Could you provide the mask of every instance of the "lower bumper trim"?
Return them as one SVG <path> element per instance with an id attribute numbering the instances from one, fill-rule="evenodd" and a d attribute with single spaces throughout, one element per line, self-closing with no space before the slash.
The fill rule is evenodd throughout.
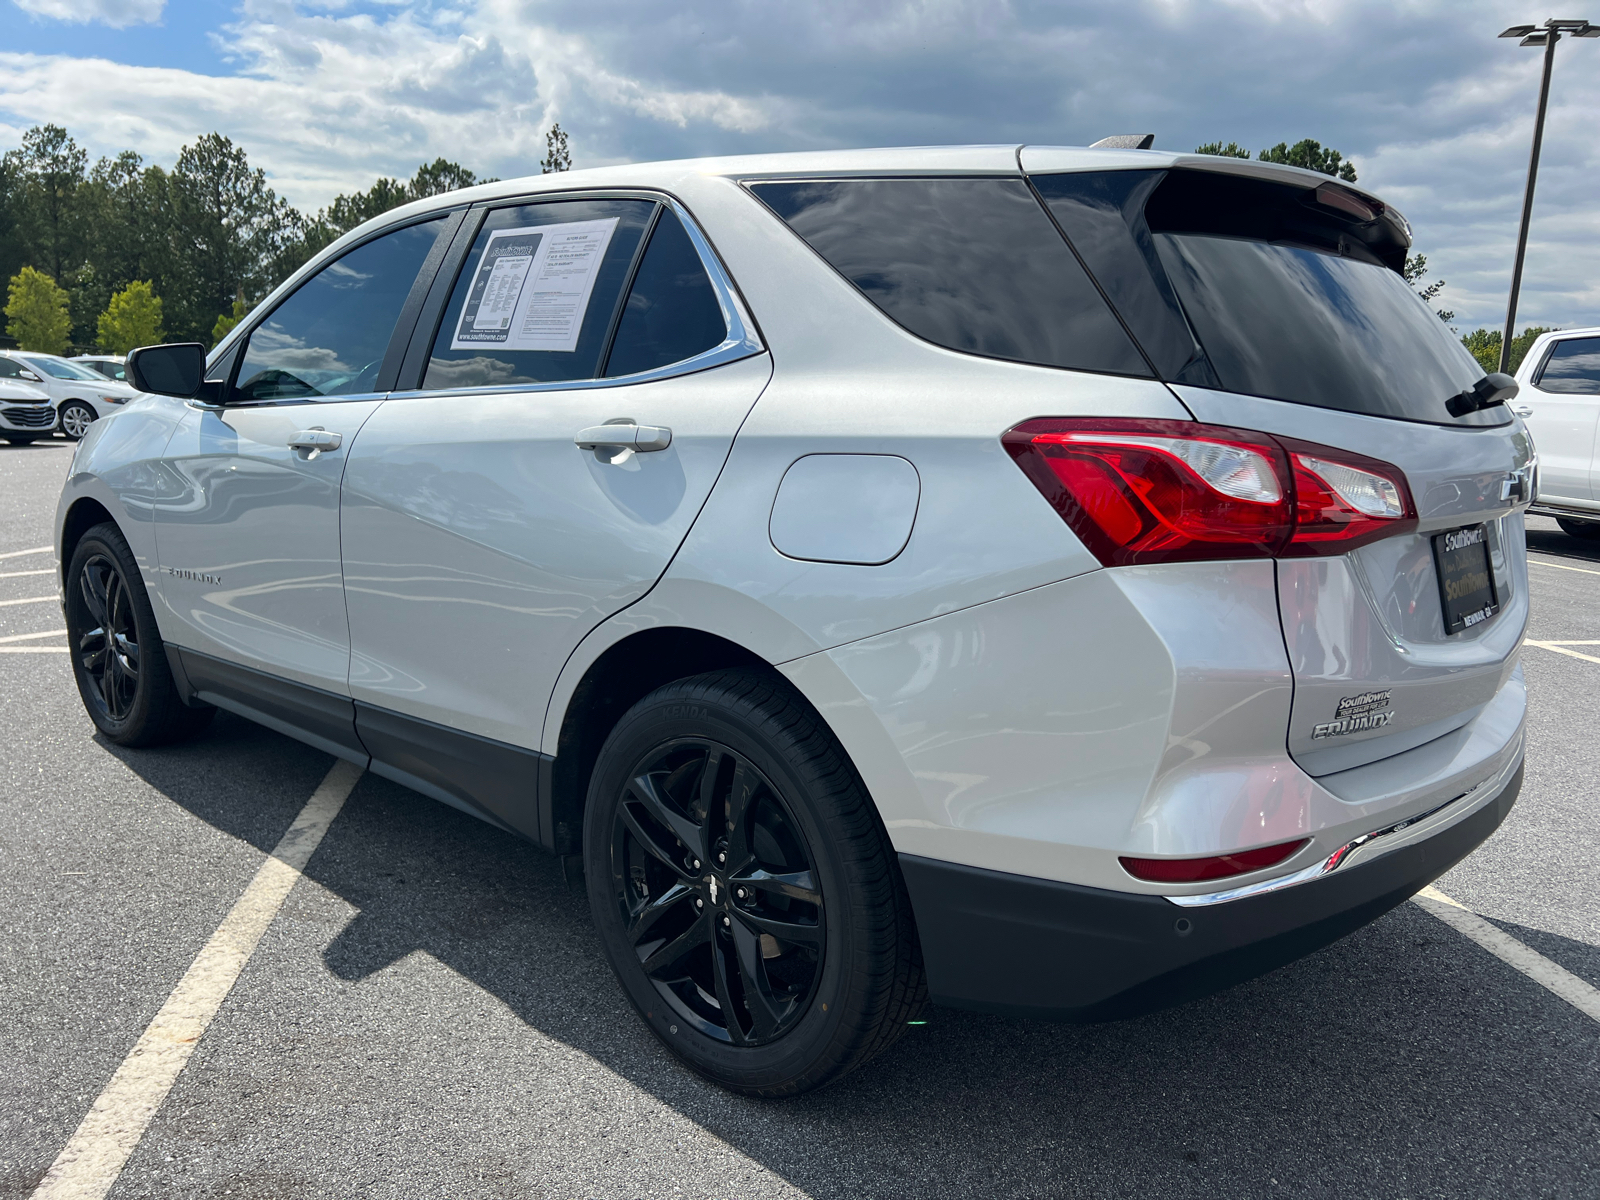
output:
<path id="1" fill-rule="evenodd" d="M 899 858 L 915 914 L 932 999 L 951 1006 L 1028 1017 L 1080 1021 L 1116 1019 L 1162 1008 L 1257 976 L 1329 944 L 1392 909 L 1451 868 L 1492 834 L 1515 802 L 1524 775 L 1521 765 L 1497 796 L 1460 821 L 1434 835 L 1281 890 L 1247 896 L 1211 906 L 1178 908 L 1166 897 L 1118 892 L 1020 876 L 905 855 Z"/>

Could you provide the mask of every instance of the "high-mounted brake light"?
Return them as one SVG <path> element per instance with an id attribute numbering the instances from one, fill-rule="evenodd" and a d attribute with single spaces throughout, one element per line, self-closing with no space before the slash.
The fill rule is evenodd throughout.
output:
<path id="1" fill-rule="evenodd" d="M 1165 420 L 1048 418 L 1022 423 L 1002 438 L 1017 463 L 1095 555 L 1107 565 L 1212 559 L 1338 554 L 1415 525 L 1415 512 L 1402 473 L 1388 464 L 1320 446 L 1232 428 Z"/>
<path id="2" fill-rule="evenodd" d="M 1214 880 L 1264 869 L 1286 861 L 1306 845 L 1309 839 L 1297 840 L 1225 855 L 1193 858 L 1159 859 L 1120 857 L 1119 862 L 1130 875 L 1145 881 L 1163 883 L 1190 883 Z"/>

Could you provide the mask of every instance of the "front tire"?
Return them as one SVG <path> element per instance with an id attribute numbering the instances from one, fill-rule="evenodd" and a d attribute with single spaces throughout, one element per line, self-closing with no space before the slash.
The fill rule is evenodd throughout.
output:
<path id="1" fill-rule="evenodd" d="M 193 735 L 210 722 L 214 709 L 184 705 L 172 676 L 155 618 L 132 551 L 114 523 L 103 523 L 90 529 L 77 543 L 66 574 L 65 611 L 69 647 L 80 696 L 92 721 L 106 738 L 125 746 L 151 746 Z"/>
<path id="2" fill-rule="evenodd" d="M 97 419 L 97 414 L 92 408 L 80 401 L 70 401 L 59 410 L 58 427 L 63 436 L 72 441 L 81 440 L 86 434 L 90 425 Z"/>
<path id="3" fill-rule="evenodd" d="M 761 1097 L 796 1095 L 834 1081 L 890 1045 L 925 1003 L 921 963 L 907 894 L 875 808 L 838 742 L 783 682 L 753 669 L 717 671 L 668 684 L 640 700 L 611 731 L 592 777 L 584 825 L 585 871 L 592 911 L 605 953 L 630 999 L 656 1036 L 689 1068 L 730 1090 Z"/>
<path id="4" fill-rule="evenodd" d="M 1557 519 L 1558 526 L 1570 536 L 1587 541 L 1595 541 L 1600 540 L 1600 522 L 1576 520 L 1562 517 Z"/>

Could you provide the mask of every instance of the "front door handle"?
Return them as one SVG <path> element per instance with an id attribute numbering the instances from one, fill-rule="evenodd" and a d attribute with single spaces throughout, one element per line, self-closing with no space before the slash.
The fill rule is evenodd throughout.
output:
<path id="1" fill-rule="evenodd" d="M 309 429 L 296 432 L 288 440 L 287 445 L 294 450 L 305 452 L 308 459 L 313 459 L 322 453 L 337 450 L 342 442 L 342 434 L 328 431 L 319 427 Z"/>
<path id="2" fill-rule="evenodd" d="M 618 422 L 586 428 L 579 432 L 573 440 L 579 449 L 599 451 L 603 450 L 618 451 L 629 449 L 642 453 L 665 450 L 671 445 L 672 435 L 670 428 Z"/>
<path id="3" fill-rule="evenodd" d="M 1515 415 L 1525 418 L 1532 415 L 1533 411 L 1531 407 L 1525 406 L 1513 406 L 1512 410 Z"/>

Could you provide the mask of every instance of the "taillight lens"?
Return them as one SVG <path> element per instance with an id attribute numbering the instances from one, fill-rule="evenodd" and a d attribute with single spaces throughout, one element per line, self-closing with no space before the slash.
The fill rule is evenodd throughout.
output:
<path id="1" fill-rule="evenodd" d="M 1290 442 L 1252 431 L 1178 421 L 1050 418 L 1024 422 L 1002 438 L 1013 458 L 1089 548 L 1106 565 L 1313 554 L 1337 554 L 1415 523 L 1415 515 L 1402 474 L 1391 466 L 1308 443 Z"/>
<path id="2" fill-rule="evenodd" d="M 1157 859 L 1120 857 L 1119 861 L 1128 873 L 1141 880 L 1162 883 L 1191 883 L 1208 881 L 1265 869 L 1286 861 L 1306 845 L 1310 839 L 1297 840 L 1225 855 L 1193 858 Z"/>

